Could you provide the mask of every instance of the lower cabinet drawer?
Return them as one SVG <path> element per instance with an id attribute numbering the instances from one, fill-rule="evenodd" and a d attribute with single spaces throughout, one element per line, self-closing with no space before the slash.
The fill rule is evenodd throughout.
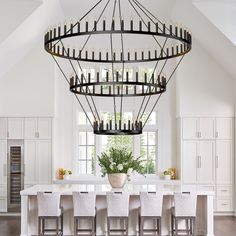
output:
<path id="1" fill-rule="evenodd" d="M 225 196 L 229 197 L 227 196 L 232 196 L 232 186 L 217 186 L 217 194 L 216 192 L 217 196 Z"/>
<path id="2" fill-rule="evenodd" d="M 217 199 L 216 201 L 217 209 L 215 210 L 219 211 L 223 211 L 222 212 L 226 211 L 230 211 L 234 210 L 231 208 L 233 208 L 232 203 L 232 199 Z"/>
<path id="3" fill-rule="evenodd" d="M 211 191 L 215 192 L 215 186 L 209 185 L 198 185 L 197 188 L 198 191 Z"/>

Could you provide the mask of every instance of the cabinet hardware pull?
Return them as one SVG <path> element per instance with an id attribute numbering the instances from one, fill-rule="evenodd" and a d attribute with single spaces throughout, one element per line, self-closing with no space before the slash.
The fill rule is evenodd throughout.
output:
<path id="1" fill-rule="evenodd" d="M 199 132 L 196 132 L 196 137 L 199 138 Z"/>
<path id="2" fill-rule="evenodd" d="M 37 132 L 35 132 L 35 138 L 37 138 Z"/>
<path id="3" fill-rule="evenodd" d="M 201 139 L 201 132 L 199 132 L 199 136 Z"/>
<path id="4" fill-rule="evenodd" d="M 221 192 L 228 192 L 228 190 L 221 190 Z"/>
<path id="5" fill-rule="evenodd" d="M 220 157 L 216 156 L 216 168 L 218 168 L 218 164 L 219 158 Z"/>
<path id="6" fill-rule="evenodd" d="M 7 166 L 8 165 L 4 164 L 3 169 L 4 176 L 7 176 Z"/>
<path id="7" fill-rule="evenodd" d="M 228 204 L 221 204 L 221 206 L 228 206 Z"/>
<path id="8" fill-rule="evenodd" d="M 9 138 L 9 131 L 7 131 L 7 138 Z"/>
<path id="9" fill-rule="evenodd" d="M 216 133 L 216 138 L 220 137 L 219 136 L 219 133 L 217 131 Z"/>

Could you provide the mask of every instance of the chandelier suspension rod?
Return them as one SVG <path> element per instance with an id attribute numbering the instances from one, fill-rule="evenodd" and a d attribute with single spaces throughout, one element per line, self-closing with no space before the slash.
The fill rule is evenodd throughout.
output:
<path id="1" fill-rule="evenodd" d="M 94 114 L 93 110 L 89 101 L 87 97 L 87 95 L 85 95 L 86 100 L 89 106 L 93 116 L 96 121 L 96 116 Z M 71 59 L 68 59 L 71 66 L 74 72 L 77 77 L 77 78 L 80 82 L 79 77 L 76 71 L 72 62 L 71 63 Z M 95 104 L 92 96 L 90 95 L 92 101 L 97 114 L 99 120 L 100 120 Z M 64 51 L 65 51 L 67 55 L 68 55 L 67 49 L 66 51 L 63 43 L 61 39 L 60 41 L 62 46 Z M 82 69 L 81 72 L 84 77 Z"/>
<path id="2" fill-rule="evenodd" d="M 130 4 L 135 11 L 136 13 L 139 17 L 143 23 L 147 28 L 148 30 L 148 26 L 140 14 L 131 2 L 132 1 L 128 0 Z M 156 37 L 152 35 L 153 38 L 156 42 L 160 48 L 161 50 L 162 48 L 162 47 L 158 40 L 155 38 Z M 166 55 L 165 51 L 163 51 L 165 55 Z"/>
<path id="3" fill-rule="evenodd" d="M 124 40 L 122 32 L 121 34 L 121 39 L 122 55 L 122 79 L 121 94 L 120 112 L 120 119 L 122 122 L 122 118 L 123 104 L 123 87 L 124 71 Z M 122 28 L 122 20 L 121 5 L 120 0 L 118 0 L 119 6 L 119 11 L 120 25 L 121 30 Z"/>
<path id="4" fill-rule="evenodd" d="M 142 102 L 137 116 L 137 120 L 138 120 L 140 113 L 142 109 L 144 103 L 146 99 L 146 96 L 144 96 L 142 100 Z M 155 64 L 155 66 L 153 70 L 153 74 L 152 72 L 153 75 L 155 71 L 156 70 L 159 63 L 159 62 L 158 60 Z M 160 56 L 164 47 L 165 47 L 166 43 L 168 39 L 165 39 L 165 41 L 163 45 L 162 49 L 159 55 Z M 151 74 L 151 79 L 150 77 L 149 82 L 151 81 L 152 76 Z M 146 91 L 146 93 L 148 89 L 147 87 Z M 158 82 L 158 79 L 155 81 Z M 162 70 L 160 73 L 161 75 Z M 164 60 L 167 61 L 167 60 L 168 59 Z M 142 117 L 141 115 L 141 117 L 140 120 Z"/>
<path id="5" fill-rule="evenodd" d="M 92 35 L 91 33 L 87 38 L 83 46 L 80 51 L 79 55 L 78 55 L 77 59 L 79 59 L 80 55 L 83 51 L 85 47 L 90 39 Z M 99 16 L 98 21 L 97 19 L 97 24 L 98 24 L 107 7 L 111 0 L 108 0 L 105 6 Z M 94 26 L 92 31 L 95 31 L 95 26 Z"/>
<path id="6" fill-rule="evenodd" d="M 93 125 L 83 106 L 78 97 L 77 94 L 73 93 L 77 100 L 79 104 L 86 116 L 86 117 L 88 120 L 91 126 L 93 127 Z M 57 65 L 61 72 L 64 78 L 67 82 L 69 84 L 70 84 L 68 79 L 67 76 L 66 76 L 58 62 L 53 55 L 51 55 L 53 59 Z"/>
<path id="7" fill-rule="evenodd" d="M 113 40 L 112 33 L 110 33 L 110 44 L 111 50 L 112 64 L 111 62 L 112 68 L 112 77 L 114 83 L 115 80 L 114 77 L 114 67 L 113 58 L 114 60 L 113 55 Z M 112 27 L 116 27 L 112 24 L 114 24 L 114 15 L 115 17 L 116 4 L 117 0 L 115 0 L 114 4 L 112 17 L 111 24 L 111 30 L 114 28 Z M 115 96 L 113 96 L 114 110 L 115 123 L 117 123 L 116 114 L 116 101 Z M 115 94 L 115 84 L 113 83 L 113 90 L 113 94 Z"/>
<path id="8" fill-rule="evenodd" d="M 150 94 L 144 108 L 140 117 L 141 120 L 143 116 L 147 107 L 149 102 L 151 98 Z M 160 74 L 161 74 L 164 69 L 166 65 L 168 60 L 166 59 L 161 69 Z M 144 96 L 143 100 L 146 100 L 146 96 Z M 158 80 L 158 78 L 156 81 L 157 84 Z M 153 89 L 152 90 L 153 92 Z"/>
<path id="9" fill-rule="evenodd" d="M 91 11 L 92 13 L 92 9 L 93 10 L 104 0 L 99 0 L 93 7 L 80 18 L 79 21 L 83 20 Z M 53 46 L 53 47 L 57 45 L 60 41 L 60 38 Z M 77 26 L 78 22 L 77 23 L 73 25 L 72 29 Z M 66 31 L 66 34 L 70 32 L 71 29 L 70 29 Z"/>
<path id="10" fill-rule="evenodd" d="M 160 94 L 157 99 L 151 110 L 146 119 L 143 125 L 143 129 L 144 128 L 147 122 L 156 106 L 162 94 Z M 183 59 L 185 55 L 183 55 L 175 67 L 168 80 L 167 81 L 166 85 L 168 85 L 168 84 L 170 80 L 173 76 L 179 65 Z"/>

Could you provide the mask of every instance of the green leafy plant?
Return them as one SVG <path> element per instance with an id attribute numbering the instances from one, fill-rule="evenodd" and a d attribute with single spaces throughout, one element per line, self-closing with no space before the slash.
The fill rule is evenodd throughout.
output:
<path id="1" fill-rule="evenodd" d="M 72 171 L 68 169 L 64 169 L 63 171 L 63 175 L 72 175 Z"/>
<path id="2" fill-rule="evenodd" d="M 140 157 L 136 159 L 133 156 L 132 152 L 130 152 L 125 149 L 114 148 L 110 148 L 107 152 L 102 152 L 100 158 L 98 155 L 99 164 L 101 167 L 102 176 L 104 177 L 106 174 L 119 173 L 125 173 L 129 175 L 133 172 L 141 173 L 142 175 L 143 171 L 142 160 L 140 160 Z"/>
<path id="3" fill-rule="evenodd" d="M 171 175 L 171 171 L 167 170 L 166 170 L 162 173 L 165 175 Z"/>

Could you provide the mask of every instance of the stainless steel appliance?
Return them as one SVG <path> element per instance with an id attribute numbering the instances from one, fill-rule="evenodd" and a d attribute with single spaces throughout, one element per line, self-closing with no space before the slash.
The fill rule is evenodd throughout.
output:
<path id="1" fill-rule="evenodd" d="M 8 140 L 8 212 L 19 212 L 20 210 L 20 205 L 21 201 L 20 192 L 24 187 L 24 157 L 23 155 L 24 151 L 23 149 L 24 145 L 24 141 L 22 140 Z"/>

